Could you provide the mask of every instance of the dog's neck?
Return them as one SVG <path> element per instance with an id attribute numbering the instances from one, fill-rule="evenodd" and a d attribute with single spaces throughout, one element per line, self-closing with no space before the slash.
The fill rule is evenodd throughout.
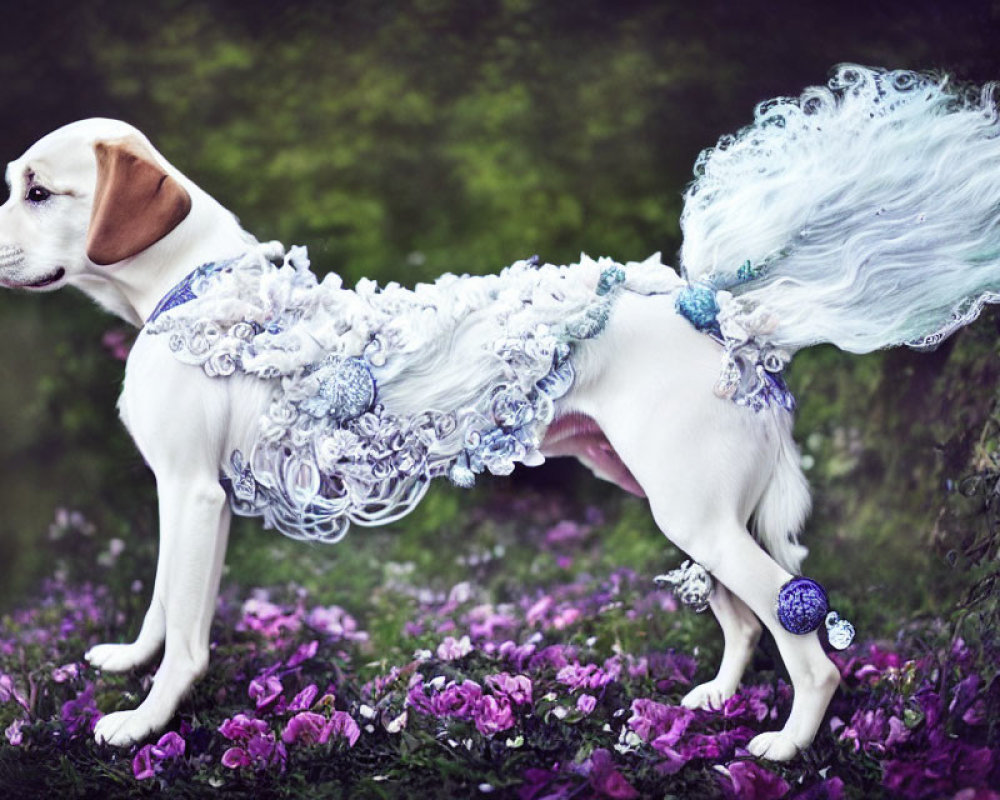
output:
<path id="1" fill-rule="evenodd" d="M 141 327 L 162 299 L 195 268 L 203 264 L 235 257 L 257 245 L 256 240 L 241 228 L 234 216 L 215 200 L 192 184 L 189 188 L 192 196 L 192 212 L 177 229 L 136 256 L 108 268 L 94 269 L 72 279 L 72 283 L 106 309 L 137 327 Z"/>

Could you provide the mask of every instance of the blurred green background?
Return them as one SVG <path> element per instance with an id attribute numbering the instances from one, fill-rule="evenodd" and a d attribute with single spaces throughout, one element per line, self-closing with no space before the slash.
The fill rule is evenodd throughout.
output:
<path id="1" fill-rule="evenodd" d="M 338 271 L 349 284 L 363 276 L 412 284 L 447 271 L 485 273 L 536 252 L 554 264 L 573 261 L 581 251 L 630 261 L 660 250 L 671 263 L 679 245 L 680 198 L 698 151 L 750 121 L 755 103 L 823 82 L 837 62 L 943 70 L 975 83 L 1000 78 L 1000 1 L 808 4 L 789 0 L 624 2 L 567 0 L 405 0 L 398 2 L 71 2 L 60 0 L 7 8 L 0 34 L 0 155 L 8 161 L 53 127 L 87 116 L 120 117 L 142 128 L 171 161 L 230 208 L 258 238 L 308 245 L 316 272 Z M 969 473 L 988 448 L 997 377 L 995 316 L 989 315 L 933 356 L 896 352 L 859 358 L 822 348 L 798 356 L 790 378 L 802 405 L 797 427 L 818 499 L 806 539 L 814 551 L 809 571 L 840 586 L 851 603 L 870 603 L 872 624 L 898 622 L 898 610 L 935 612 L 959 600 L 969 579 L 955 565 L 972 532 L 955 521 L 947 483 Z M 155 536 L 153 484 L 114 413 L 123 370 L 101 339 L 124 326 L 69 289 L 52 295 L 0 293 L 0 608 L 21 599 L 63 557 L 93 558 L 111 536 L 123 538 L 136 557 L 124 565 L 150 580 Z M 664 547 L 635 501 L 622 500 L 572 465 L 552 464 L 469 498 L 442 484 L 419 515 L 396 526 L 419 538 L 402 547 L 419 562 L 420 538 L 438 543 L 451 521 L 492 492 L 550 492 L 602 505 L 631 532 L 613 539 L 611 559 L 647 565 Z M 250 523 L 234 539 L 231 574 L 245 583 L 290 577 L 267 556 L 276 548 L 312 560 L 337 557 L 309 548 L 292 551 Z M 79 529 L 49 542 L 49 525 L 58 507 L 77 509 L 94 523 L 97 544 L 81 546 Z M 354 533 L 346 546 L 376 559 L 385 539 Z"/>

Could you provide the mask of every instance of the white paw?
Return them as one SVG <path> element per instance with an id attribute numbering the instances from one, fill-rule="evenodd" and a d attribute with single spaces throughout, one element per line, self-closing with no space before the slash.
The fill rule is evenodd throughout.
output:
<path id="1" fill-rule="evenodd" d="M 148 662 L 155 653 L 147 648 L 141 647 L 136 644 L 102 644 L 92 647 L 85 655 L 85 659 L 93 666 L 104 671 L 113 673 L 129 671 Z"/>
<path id="2" fill-rule="evenodd" d="M 95 738 L 98 743 L 121 747 L 129 746 L 145 739 L 152 733 L 158 731 L 164 727 L 172 715 L 165 715 L 152 713 L 144 708 L 145 704 L 134 710 L 115 712 L 104 716 L 97 722 L 94 733 Z"/>
<path id="3" fill-rule="evenodd" d="M 800 753 L 800 749 L 796 744 L 792 737 L 782 731 L 774 731 L 760 734 L 750 741 L 746 748 L 755 757 L 768 759 L 774 761 L 790 761 Z"/>
<path id="4" fill-rule="evenodd" d="M 681 704 L 685 707 L 691 709 L 700 709 L 708 711 L 720 710 L 728 699 L 735 693 L 735 688 L 717 680 L 713 680 L 696 686 L 682 699 Z"/>

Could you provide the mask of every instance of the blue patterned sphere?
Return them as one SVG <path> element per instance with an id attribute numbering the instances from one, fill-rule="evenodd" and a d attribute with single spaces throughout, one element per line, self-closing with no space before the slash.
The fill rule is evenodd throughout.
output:
<path id="1" fill-rule="evenodd" d="M 716 297 L 716 291 L 711 286 L 695 284 L 687 286 L 680 290 L 676 296 L 675 305 L 677 312 L 683 316 L 698 330 L 702 332 L 711 331 L 717 329 L 717 317 L 720 310 Z"/>
<path id="2" fill-rule="evenodd" d="M 826 592 L 818 582 L 804 577 L 796 577 L 784 584 L 779 592 L 777 604 L 777 617 L 782 626 L 791 633 L 801 635 L 817 630 L 823 623 L 829 610 Z"/>

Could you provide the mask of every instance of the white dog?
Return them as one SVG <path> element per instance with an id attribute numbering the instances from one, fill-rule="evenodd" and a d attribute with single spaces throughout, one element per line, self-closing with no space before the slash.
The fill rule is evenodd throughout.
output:
<path id="1" fill-rule="evenodd" d="M 478 472 L 508 473 L 516 461 L 537 465 L 546 456 L 576 456 L 602 477 L 647 498 L 658 527 L 716 579 L 709 603 L 724 632 L 725 649 L 718 675 L 683 698 L 688 707 L 717 707 L 735 692 L 764 624 L 773 634 L 794 686 L 794 703 L 783 730 L 757 735 L 748 748 L 756 755 L 783 761 L 811 743 L 840 679 L 814 631 L 790 633 L 785 593 L 802 557 L 795 540 L 809 509 L 809 495 L 791 436 L 791 401 L 778 373 L 802 336 L 781 337 L 802 299 L 777 316 L 767 312 L 781 291 L 747 304 L 733 298 L 742 280 L 755 289 L 781 270 L 772 240 L 765 247 L 748 234 L 742 257 L 701 264 L 686 241 L 688 278 L 712 278 L 689 286 L 655 258 L 641 265 L 586 261 L 565 269 L 522 262 L 496 277 L 442 279 L 432 286 L 343 289 L 334 276 L 317 285 L 301 252 L 292 251 L 280 267 L 270 264 L 281 248 L 257 243 L 226 210 L 168 163 L 139 132 L 124 123 L 97 119 L 71 124 L 43 138 L 7 168 L 11 197 L 0 210 L 0 284 L 45 292 L 73 284 L 121 318 L 143 328 L 128 359 L 119 412 L 158 482 L 161 545 L 151 604 L 134 643 L 96 645 L 85 657 L 100 670 L 127 671 L 164 653 L 151 690 L 136 710 L 108 714 L 96 725 L 97 740 L 127 746 L 166 726 L 185 693 L 208 667 L 209 636 L 233 508 L 300 538 L 337 540 L 350 522 L 369 525 L 400 516 L 418 502 L 431 478 L 441 475 L 467 486 Z M 706 189 L 712 163 L 689 198 L 688 231 L 729 225 Z M 920 320 L 925 332 L 949 323 L 957 301 L 944 298 L 939 316 Z M 827 102 L 836 113 L 849 104 L 839 94 Z M 797 209 L 775 212 L 798 227 Z M 716 251 L 739 244 L 717 236 Z M 830 234 L 816 219 L 817 237 Z"/>

